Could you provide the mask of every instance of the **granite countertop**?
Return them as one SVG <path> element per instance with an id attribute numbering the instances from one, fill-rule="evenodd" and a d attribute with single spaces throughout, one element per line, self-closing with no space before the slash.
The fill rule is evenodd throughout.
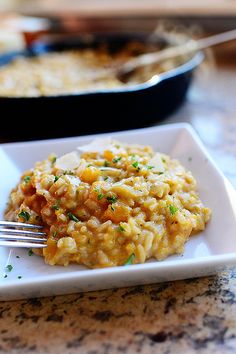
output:
<path id="1" fill-rule="evenodd" d="M 236 270 L 210 277 L 128 288 L 45 298 L 0 303 L 0 353 L 22 353 L 26 354 L 35 352 L 40 353 L 86 353 L 90 354 L 103 353 L 199 353 L 210 354 L 235 353 L 236 347 Z"/>
<path id="2" fill-rule="evenodd" d="M 215 276 L 127 288 L 25 300 L 0 303 L 0 353 L 53 353 L 64 354 L 85 353 L 89 354 L 132 353 L 175 353 L 230 354 L 236 352 L 236 269 L 230 269 Z M 163 123 L 189 121 L 195 128 L 215 161 L 235 187 L 236 185 L 236 104 L 235 96 L 236 80 L 236 66 L 221 64 L 210 70 L 203 67 L 197 74 L 187 100 L 180 110 Z"/>

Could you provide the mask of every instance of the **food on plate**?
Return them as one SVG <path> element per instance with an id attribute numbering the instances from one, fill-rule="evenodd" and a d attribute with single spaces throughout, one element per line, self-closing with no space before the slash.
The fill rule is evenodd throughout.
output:
<path id="1" fill-rule="evenodd" d="M 139 42 L 129 42 L 123 49 L 116 52 L 110 52 L 105 46 L 95 49 L 78 49 L 47 53 L 32 57 L 18 57 L 6 65 L 0 67 L 0 97 L 28 97 L 51 96 L 63 95 L 123 87 L 130 84 L 138 84 L 147 81 L 157 74 L 170 70 L 186 61 L 186 57 L 180 57 L 168 60 L 159 64 L 144 67 L 131 76 L 127 83 L 122 82 L 112 70 L 108 70 L 125 61 L 140 54 L 156 50 L 154 47 L 150 48 Z"/>
<path id="2" fill-rule="evenodd" d="M 173 254 L 182 254 L 186 243 L 191 235 L 204 229 L 211 215 L 210 209 L 204 206 L 200 199 L 197 189 L 196 181 L 191 172 L 187 170 L 176 160 L 165 154 L 153 151 L 152 147 L 135 144 L 129 144 L 110 139 L 96 139 L 89 144 L 79 147 L 75 150 L 59 157 L 52 153 L 45 161 L 35 163 L 34 168 L 24 172 L 18 184 L 11 192 L 5 215 L 6 220 L 34 223 L 43 225 L 48 238 L 46 249 L 34 249 L 34 252 L 44 257 L 46 263 L 50 265 L 62 265 L 66 266 L 70 263 L 79 263 L 91 268 L 108 267 L 143 263 L 152 257 L 160 261 Z"/>

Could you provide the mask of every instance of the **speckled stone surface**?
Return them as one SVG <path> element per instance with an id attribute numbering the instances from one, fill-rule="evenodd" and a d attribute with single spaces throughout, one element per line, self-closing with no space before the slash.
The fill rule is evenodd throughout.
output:
<path id="1" fill-rule="evenodd" d="M 95 354 L 100 353 L 106 354 L 113 353 L 209 353 L 219 354 L 224 353 L 232 354 L 236 352 L 236 274 L 234 270 L 213 277 L 120 289 L 55 297 L 0 303 L 0 353 L 66 353 L 70 354 L 81 353 Z"/>
<path id="2" fill-rule="evenodd" d="M 131 353 L 193 354 L 197 353 L 208 354 L 229 354 L 236 353 L 236 268 L 210 277 L 128 288 L 45 298 L 0 303 L 0 353 L 24 354 L 37 353 L 69 354 L 82 353 L 90 354 Z M 196 129 L 215 161 L 232 183 L 236 187 L 236 67 L 220 66 L 210 72 L 199 72 L 186 102 L 179 111 L 165 122 L 189 121 Z"/>

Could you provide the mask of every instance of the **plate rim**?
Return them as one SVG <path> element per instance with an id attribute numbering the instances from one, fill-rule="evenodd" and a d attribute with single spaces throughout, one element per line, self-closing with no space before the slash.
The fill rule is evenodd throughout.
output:
<path id="1" fill-rule="evenodd" d="M 129 274 L 136 273 L 142 271 L 145 273 L 145 271 L 154 270 L 152 271 L 159 270 L 166 271 L 170 270 L 174 268 L 180 270 L 184 269 L 188 266 L 200 267 L 209 265 L 217 267 L 225 266 L 228 267 L 234 264 L 236 265 L 236 252 L 231 253 L 227 253 L 220 255 L 211 255 L 188 259 L 182 260 L 175 260 L 166 262 L 160 261 L 152 262 L 141 264 L 136 264 L 129 266 L 109 267 L 105 268 L 89 269 L 79 270 L 75 272 L 68 273 L 64 273 L 41 276 L 38 276 L 32 283 L 32 278 L 22 279 L 20 281 L 16 279 L 12 280 L 9 279 L 5 282 L 1 282 L 1 288 L 0 293 L 1 295 L 1 290 L 5 290 L 9 288 L 19 289 L 27 285 L 37 285 L 49 283 L 52 284 L 61 280 L 68 281 L 83 279 L 91 280 L 96 275 L 99 277 L 103 275 L 104 276 L 111 274 L 117 276 L 123 273 Z M 224 263 L 227 261 L 227 264 Z M 45 277 L 45 279 L 41 278 Z"/>

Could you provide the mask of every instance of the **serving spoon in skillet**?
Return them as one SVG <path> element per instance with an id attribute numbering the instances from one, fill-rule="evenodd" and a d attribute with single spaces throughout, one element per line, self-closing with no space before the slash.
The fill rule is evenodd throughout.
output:
<path id="1" fill-rule="evenodd" d="M 216 45 L 222 43 L 236 39 L 236 29 L 228 31 L 196 40 L 192 39 L 184 43 L 166 48 L 159 51 L 143 54 L 129 60 L 121 64 L 117 65 L 112 68 L 107 69 L 99 71 L 95 74 L 95 79 L 101 79 L 110 75 L 108 74 L 115 74 L 118 79 L 122 82 L 127 83 L 134 72 L 139 68 L 144 67 L 148 65 L 156 64 L 168 59 L 174 58 L 196 52 Z"/>
<path id="2" fill-rule="evenodd" d="M 202 50 L 216 45 L 222 43 L 236 39 L 236 29 L 228 31 L 196 40 L 192 39 L 185 43 L 178 45 L 169 47 L 156 52 L 149 53 L 140 55 L 125 62 L 120 67 L 116 68 L 116 72 L 117 76 L 120 80 L 125 82 L 132 73 L 137 69 L 145 66 L 159 63 L 165 60 L 182 56 Z"/>

